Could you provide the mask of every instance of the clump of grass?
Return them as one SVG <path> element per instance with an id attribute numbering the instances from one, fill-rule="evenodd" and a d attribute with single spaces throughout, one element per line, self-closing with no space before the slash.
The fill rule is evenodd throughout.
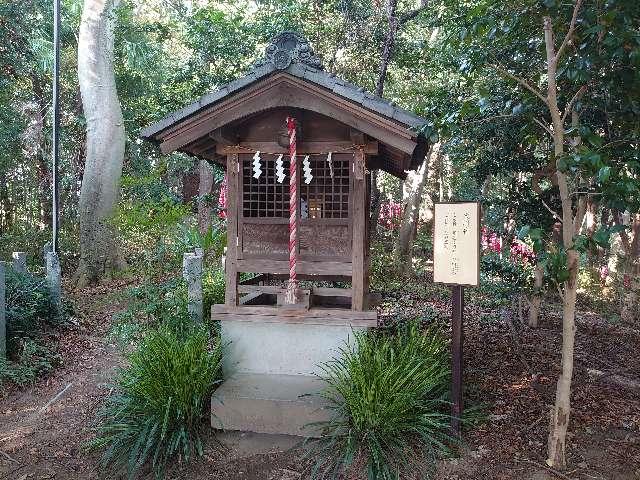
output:
<path id="1" fill-rule="evenodd" d="M 314 478 L 335 478 L 354 469 L 366 474 L 369 480 L 387 480 L 412 477 L 417 472 L 427 472 L 434 466 L 436 457 L 448 451 L 450 418 L 447 397 L 450 378 L 447 344 L 442 335 L 434 329 L 422 333 L 417 322 L 411 322 L 392 335 L 377 335 L 373 333 L 355 333 L 355 342 L 342 348 L 340 358 L 334 359 L 323 366 L 328 387 L 324 395 L 328 400 L 333 411 L 332 420 L 318 424 L 322 437 L 310 444 L 310 453 L 315 459 Z"/>
<path id="2" fill-rule="evenodd" d="M 105 449 L 100 465 L 118 475 L 124 474 L 130 479 L 138 476 L 145 466 L 150 466 L 157 477 L 162 477 L 169 462 L 175 459 L 185 463 L 202 454 L 201 429 L 210 394 L 220 378 L 221 364 L 221 348 L 218 340 L 212 344 L 208 328 L 201 326 L 179 332 L 165 324 L 149 331 L 136 350 L 127 356 L 128 366 L 120 371 L 115 391 L 100 412 L 96 438 L 90 443 L 88 447 Z"/>

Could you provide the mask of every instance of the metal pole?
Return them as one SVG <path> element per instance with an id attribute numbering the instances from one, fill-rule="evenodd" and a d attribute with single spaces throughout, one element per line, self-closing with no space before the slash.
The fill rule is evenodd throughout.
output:
<path id="1" fill-rule="evenodd" d="M 59 181 L 58 176 L 60 112 L 59 97 L 60 43 L 60 0 L 54 0 L 54 7 L 53 14 L 54 18 L 53 33 L 54 56 L 53 65 L 53 125 L 52 158 L 52 241 L 52 251 L 56 253 L 58 252 L 59 202 Z"/>
<path id="2" fill-rule="evenodd" d="M 452 365 L 452 381 L 451 390 L 452 412 L 451 429 L 454 436 L 460 437 L 461 433 L 461 424 L 460 420 L 463 412 L 463 323 L 464 301 L 464 287 L 460 286 L 452 286 L 452 341 L 451 345 Z"/>

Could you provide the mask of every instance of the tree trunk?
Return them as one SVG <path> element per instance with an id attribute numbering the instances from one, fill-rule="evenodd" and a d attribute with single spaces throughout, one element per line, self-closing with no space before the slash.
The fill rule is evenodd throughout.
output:
<path id="1" fill-rule="evenodd" d="M 204 235 L 208 232 L 212 225 L 211 212 L 211 196 L 214 179 L 212 168 L 206 160 L 200 160 L 199 165 L 199 176 L 198 199 L 198 226 L 200 233 Z"/>
<path id="2" fill-rule="evenodd" d="M 597 214 L 598 204 L 596 200 L 591 197 L 587 199 L 586 222 L 586 232 L 587 236 L 592 236 L 595 232 L 597 228 Z M 594 252 L 593 253 L 590 249 L 587 253 L 588 262 L 590 270 L 597 270 L 597 261 L 599 257 L 598 251 Z"/>
<path id="3" fill-rule="evenodd" d="M 194 200 L 197 200 L 199 188 L 199 163 L 195 162 L 190 170 L 182 175 L 182 203 L 186 205 L 190 204 L 193 212 L 196 206 Z"/>
<path id="4" fill-rule="evenodd" d="M 622 270 L 624 290 L 623 290 L 621 310 L 620 314 L 622 320 L 629 323 L 633 323 L 638 317 L 638 301 L 640 293 L 640 214 L 636 214 L 630 218 L 631 229 L 630 233 L 625 230 L 620 232 L 621 243 L 623 248 L 624 255 L 622 259 Z M 622 215 L 618 212 L 614 212 L 614 217 L 617 225 L 623 225 Z"/>
<path id="5" fill-rule="evenodd" d="M 566 435 L 570 417 L 570 399 L 573 370 L 575 337 L 576 330 L 575 317 L 577 290 L 577 278 L 579 266 L 579 254 L 573 247 L 574 237 L 577 229 L 581 228 L 586 208 L 586 199 L 580 198 L 577 203 L 574 216 L 574 201 L 569 191 L 567 175 L 557 168 L 557 164 L 564 154 L 564 119 L 568 115 L 566 110 L 562 116 L 558 107 L 556 78 L 558 60 L 572 33 L 582 0 L 577 0 L 569 30 L 558 51 L 556 53 L 552 19 L 546 15 L 543 20 L 547 65 L 547 92 L 546 101 L 553 127 L 552 132 L 556 165 L 556 175 L 562 208 L 562 239 L 567 258 L 568 279 L 564 283 L 562 294 L 563 299 L 562 342 L 562 369 L 557 384 L 555 403 L 551 413 L 550 426 L 547 449 L 548 453 L 547 464 L 552 467 L 562 469 L 566 467 L 565 447 L 566 443 Z M 572 107 L 567 104 L 567 109 Z"/>
<path id="6" fill-rule="evenodd" d="M 402 272 L 408 271 L 411 267 L 411 262 L 410 253 L 412 244 L 415 238 L 416 229 L 419 216 L 420 205 L 422 200 L 425 183 L 427 176 L 427 168 L 428 160 L 434 149 L 432 147 L 417 172 L 410 172 L 405 183 L 408 194 L 405 201 L 402 220 L 394 251 L 394 255 Z"/>
<path id="7" fill-rule="evenodd" d="M 80 228 L 80 262 L 77 274 L 78 286 L 84 286 L 95 283 L 112 270 L 122 267 L 123 263 L 116 245 L 115 232 L 108 222 L 118 201 L 125 145 L 124 121 L 119 100 L 117 94 L 113 64 L 115 12 L 120 0 L 85 0 L 80 27 L 78 46 L 78 76 L 87 127 L 86 144 L 86 157 L 79 206 Z"/>
<path id="8" fill-rule="evenodd" d="M 540 263 L 536 263 L 534 271 L 534 291 L 529 302 L 528 325 L 533 328 L 537 328 L 539 324 L 539 317 L 541 308 L 542 296 L 542 290 L 544 274 L 542 266 Z"/>

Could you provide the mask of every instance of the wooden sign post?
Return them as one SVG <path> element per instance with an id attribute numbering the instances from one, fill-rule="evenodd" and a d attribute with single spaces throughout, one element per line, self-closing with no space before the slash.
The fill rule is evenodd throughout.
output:
<path id="1" fill-rule="evenodd" d="M 480 262 L 480 207 L 478 202 L 453 202 L 451 203 L 435 203 L 434 211 L 434 282 L 449 285 L 452 291 L 452 340 L 451 344 L 452 364 L 452 383 L 451 388 L 452 416 L 451 427 L 454 435 L 461 436 L 461 419 L 463 411 L 463 344 L 464 286 L 479 286 Z"/>

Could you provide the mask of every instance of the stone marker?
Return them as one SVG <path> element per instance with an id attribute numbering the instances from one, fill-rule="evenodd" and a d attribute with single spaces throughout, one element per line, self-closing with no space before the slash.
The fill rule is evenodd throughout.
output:
<path id="1" fill-rule="evenodd" d="M 185 253 L 183 257 L 183 276 L 187 283 L 188 291 L 188 311 L 191 319 L 197 323 L 201 323 L 203 319 L 203 293 L 202 284 L 203 256 L 192 253 Z"/>
<path id="2" fill-rule="evenodd" d="M 53 251 L 52 243 L 50 242 L 46 242 L 42 250 L 43 260 L 46 267 L 47 258 L 47 255 L 48 253 Z"/>
<path id="3" fill-rule="evenodd" d="M 6 298 L 5 269 L 4 262 L 0 261 L 0 359 L 6 358 Z"/>
<path id="4" fill-rule="evenodd" d="M 46 278 L 49 288 L 52 300 L 58 309 L 61 304 L 61 269 L 58 256 L 55 252 L 49 251 L 46 255 Z"/>
<path id="5" fill-rule="evenodd" d="M 26 254 L 25 252 L 13 252 L 12 256 L 13 260 L 12 267 L 15 272 L 23 273 L 27 273 Z"/>

